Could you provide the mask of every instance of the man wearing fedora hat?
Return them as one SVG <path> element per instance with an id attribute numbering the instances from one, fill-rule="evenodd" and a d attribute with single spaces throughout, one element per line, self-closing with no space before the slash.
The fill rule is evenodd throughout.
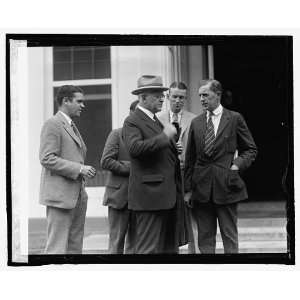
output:
<path id="1" fill-rule="evenodd" d="M 169 89 L 163 86 L 161 76 L 156 76 L 144 75 L 138 79 L 138 88 L 131 93 L 138 96 L 139 103 L 134 113 L 125 119 L 123 130 L 124 141 L 130 155 L 131 169 L 129 183 L 128 208 L 134 212 L 135 218 L 135 254 L 177 253 L 178 243 L 176 239 L 176 215 L 175 211 L 176 203 L 180 181 L 180 166 L 176 144 L 174 138 L 176 134 L 176 128 L 171 124 L 162 125 L 155 114 L 161 110 L 164 99 L 163 92 Z"/>

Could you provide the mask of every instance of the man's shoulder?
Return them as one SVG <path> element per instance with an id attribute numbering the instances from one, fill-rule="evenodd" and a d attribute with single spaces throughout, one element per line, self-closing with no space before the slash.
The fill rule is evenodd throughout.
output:
<path id="1" fill-rule="evenodd" d="M 129 123 L 131 123 L 136 119 L 135 112 L 132 113 L 128 116 L 125 118 L 124 123 L 124 124 Z"/>
<path id="2" fill-rule="evenodd" d="M 115 128 L 117 129 L 112 129 L 111 133 L 110 134 L 116 135 L 121 133 L 122 129 L 123 128 Z"/>
<path id="3" fill-rule="evenodd" d="M 132 113 L 125 119 L 124 124 L 127 123 L 138 123 L 141 119 L 141 114 L 145 114 L 140 110 L 138 112 L 137 109 Z"/>
<path id="4" fill-rule="evenodd" d="M 200 113 L 202 114 L 197 115 L 196 114 L 192 120 L 192 123 L 196 123 L 200 121 L 204 118 L 205 118 L 205 112 Z"/>
<path id="5" fill-rule="evenodd" d="M 54 115 L 47 119 L 44 123 L 44 127 L 47 127 L 51 126 L 50 127 L 54 126 L 55 127 L 59 127 L 62 123 L 61 119 L 57 113 L 56 115 Z"/>
<path id="6" fill-rule="evenodd" d="M 119 141 L 121 137 L 122 132 L 122 128 L 116 128 L 118 129 L 113 129 L 108 135 L 106 141 L 106 143 L 111 144 L 119 143 Z"/>
<path id="7" fill-rule="evenodd" d="M 193 118 L 197 117 L 197 115 L 189 111 L 185 110 L 181 111 L 183 112 L 183 116 L 189 119 L 195 119 Z"/>
<path id="8" fill-rule="evenodd" d="M 112 130 L 109 134 L 109 138 L 113 138 L 111 137 L 118 138 L 122 133 L 122 129 L 124 128 L 115 128 L 117 129 L 112 129 Z"/>
<path id="9" fill-rule="evenodd" d="M 238 111 L 230 110 L 228 109 L 223 107 L 223 114 L 226 114 L 234 118 L 238 118 L 242 116 L 241 113 L 237 112 Z"/>

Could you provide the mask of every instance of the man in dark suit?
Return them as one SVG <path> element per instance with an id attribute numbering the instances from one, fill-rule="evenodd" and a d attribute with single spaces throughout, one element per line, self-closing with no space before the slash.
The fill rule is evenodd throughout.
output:
<path id="1" fill-rule="evenodd" d="M 87 195 L 85 191 L 84 177 L 93 178 L 97 171 L 91 166 L 84 165 L 84 161 L 87 149 L 83 140 L 76 126 L 72 120 L 75 117 L 79 117 L 84 106 L 84 98 L 82 89 L 71 85 L 66 85 L 59 88 L 56 98 L 59 107 L 59 111 L 55 115 L 45 122 L 41 132 L 40 145 L 40 152 L 39 156 L 42 167 L 40 190 L 40 203 L 47 206 L 46 210 L 47 218 L 47 242 L 45 252 L 47 254 L 81 254 L 82 250 L 85 220 L 87 204 Z"/>
<path id="2" fill-rule="evenodd" d="M 220 103 L 222 92 L 221 84 L 216 80 L 203 80 L 200 85 L 199 92 L 200 100 L 205 112 L 194 119 L 191 124 L 185 162 L 185 200 L 190 202 L 193 207 L 193 211 L 198 227 L 198 245 L 201 253 L 215 253 L 216 243 L 217 221 L 218 220 L 225 253 L 238 253 L 237 207 L 238 202 L 248 197 L 245 184 L 240 175 L 253 163 L 257 154 L 257 148 L 244 119 L 239 113 L 225 109 Z"/>
<path id="3" fill-rule="evenodd" d="M 176 145 L 174 138 L 176 131 L 175 127 L 170 124 L 162 125 L 158 120 L 155 114 L 161 110 L 164 99 L 164 91 L 169 89 L 163 86 L 161 77 L 146 75 L 139 78 L 138 83 L 138 88 L 131 93 L 138 95 L 139 103 L 134 113 L 127 118 L 124 123 L 123 130 L 124 140 L 129 152 L 131 164 L 131 170 L 129 180 L 129 185 L 128 208 L 134 212 L 136 225 L 135 236 L 135 254 L 142 254 L 176 253 L 178 249 L 176 238 L 175 213 L 177 194 L 176 178 L 180 178 L 180 167 Z"/>
<path id="4" fill-rule="evenodd" d="M 128 185 L 130 170 L 130 166 L 129 155 L 124 143 L 122 136 L 122 128 L 112 130 L 107 139 L 100 162 L 102 169 L 109 171 L 106 184 L 106 188 L 103 201 L 103 205 L 108 205 L 109 237 L 109 254 L 130 254 L 134 252 L 133 229 L 132 215 L 128 209 Z M 130 114 L 133 113 L 139 100 L 135 100 L 130 106 Z M 125 237 L 126 239 L 126 246 L 124 250 Z"/>

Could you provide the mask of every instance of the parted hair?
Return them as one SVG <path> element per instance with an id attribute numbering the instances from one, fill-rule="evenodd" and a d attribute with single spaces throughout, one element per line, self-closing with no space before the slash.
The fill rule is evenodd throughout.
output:
<path id="1" fill-rule="evenodd" d="M 183 90 L 187 90 L 187 87 L 185 83 L 180 81 L 175 81 L 170 85 L 169 89 L 173 88 L 177 88 Z"/>
<path id="2" fill-rule="evenodd" d="M 219 93 L 221 95 L 223 91 L 221 83 L 217 80 L 213 79 L 205 79 L 200 81 L 199 87 L 203 86 L 207 84 L 211 84 L 210 85 L 209 89 L 215 93 Z"/>
<path id="3" fill-rule="evenodd" d="M 61 107 L 63 99 L 66 98 L 70 99 L 70 100 L 74 97 L 74 93 L 84 93 L 82 89 L 80 87 L 71 85 L 62 85 L 58 90 L 56 96 L 56 101 L 59 107 L 60 105 Z"/>

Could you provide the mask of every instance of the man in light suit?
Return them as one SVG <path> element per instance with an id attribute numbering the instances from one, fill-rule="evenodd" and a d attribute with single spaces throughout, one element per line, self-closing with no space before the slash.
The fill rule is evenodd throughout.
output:
<path id="1" fill-rule="evenodd" d="M 180 167 L 176 145 L 174 138 L 176 131 L 175 127 L 168 123 L 164 127 L 157 118 L 155 114 L 161 110 L 164 99 L 164 91 L 169 89 L 163 86 L 161 76 L 144 75 L 138 79 L 138 88 L 131 93 L 138 95 L 139 103 L 134 113 L 127 117 L 124 123 L 123 130 L 124 140 L 130 155 L 131 169 L 129 180 L 128 208 L 134 212 L 136 225 L 135 236 L 135 254 L 142 254 L 176 253 L 178 249 L 176 238 L 176 228 L 175 224 L 176 210 L 176 204 L 178 192 L 177 183 L 180 183 Z"/>
<path id="2" fill-rule="evenodd" d="M 86 146 L 76 126 L 72 120 L 75 117 L 79 117 L 84 106 L 84 96 L 81 88 L 70 85 L 66 85 L 59 88 L 56 99 L 59 109 L 56 115 L 47 120 L 42 128 L 40 142 L 40 151 L 39 156 L 42 167 L 40 190 L 40 204 L 46 205 L 47 223 L 47 242 L 45 250 L 45 254 L 81 254 L 82 250 L 85 218 L 87 205 L 87 196 L 84 186 L 84 177 L 92 178 L 96 174 L 96 170 L 90 166 L 84 165 L 84 161 L 86 154 Z"/>
<path id="3" fill-rule="evenodd" d="M 172 123 L 177 129 L 178 138 L 177 141 L 177 145 L 180 150 L 179 154 L 181 173 L 183 179 L 184 169 L 185 155 L 187 144 L 189 130 L 192 119 L 196 117 L 196 115 L 184 109 L 184 106 L 187 100 L 187 85 L 183 82 L 179 82 L 175 81 L 170 85 L 169 89 L 169 93 L 167 94 L 167 98 L 169 102 L 170 109 L 164 112 L 160 112 L 156 115 L 163 124 L 168 123 Z M 197 226 L 194 220 L 189 208 L 186 208 L 188 217 L 187 220 L 189 222 L 186 226 L 189 228 L 188 232 L 189 248 L 189 253 L 199 253 L 197 242 Z"/>
<path id="4" fill-rule="evenodd" d="M 237 112 L 225 109 L 220 103 L 222 92 L 222 86 L 216 79 L 201 81 L 199 91 L 200 100 L 205 112 L 193 119 L 190 128 L 185 163 L 185 200 L 191 202 L 198 227 L 198 244 L 201 253 L 215 253 L 216 243 L 217 221 L 219 225 L 225 253 L 238 253 L 237 207 L 238 202 L 248 197 L 246 187 L 241 175 L 255 160 L 257 153 L 257 148 L 250 132 L 242 115 Z M 238 156 L 235 155 L 237 149 Z"/>
<path id="5" fill-rule="evenodd" d="M 122 136 L 122 128 L 112 130 L 107 139 L 100 162 L 102 169 L 109 171 L 106 186 L 103 202 L 103 205 L 108 206 L 109 236 L 109 254 L 130 254 L 134 253 L 133 226 L 133 217 L 128 208 L 128 185 L 130 170 L 130 166 L 129 155 L 124 143 Z M 130 114 L 133 113 L 138 103 L 138 99 L 130 105 Z M 125 237 L 126 239 L 125 248 L 124 247 Z"/>
<path id="6" fill-rule="evenodd" d="M 163 124 L 168 123 L 172 123 L 175 127 L 179 128 L 178 133 L 179 133 L 178 140 L 179 147 L 183 149 L 179 156 L 181 169 L 184 169 L 185 153 L 186 148 L 187 144 L 188 134 L 191 121 L 196 115 L 184 109 L 184 105 L 187 100 L 187 86 L 182 82 L 173 82 L 169 88 L 169 93 L 167 94 L 167 98 L 169 101 L 170 106 L 170 110 L 164 112 L 160 112 L 156 115 Z"/>

